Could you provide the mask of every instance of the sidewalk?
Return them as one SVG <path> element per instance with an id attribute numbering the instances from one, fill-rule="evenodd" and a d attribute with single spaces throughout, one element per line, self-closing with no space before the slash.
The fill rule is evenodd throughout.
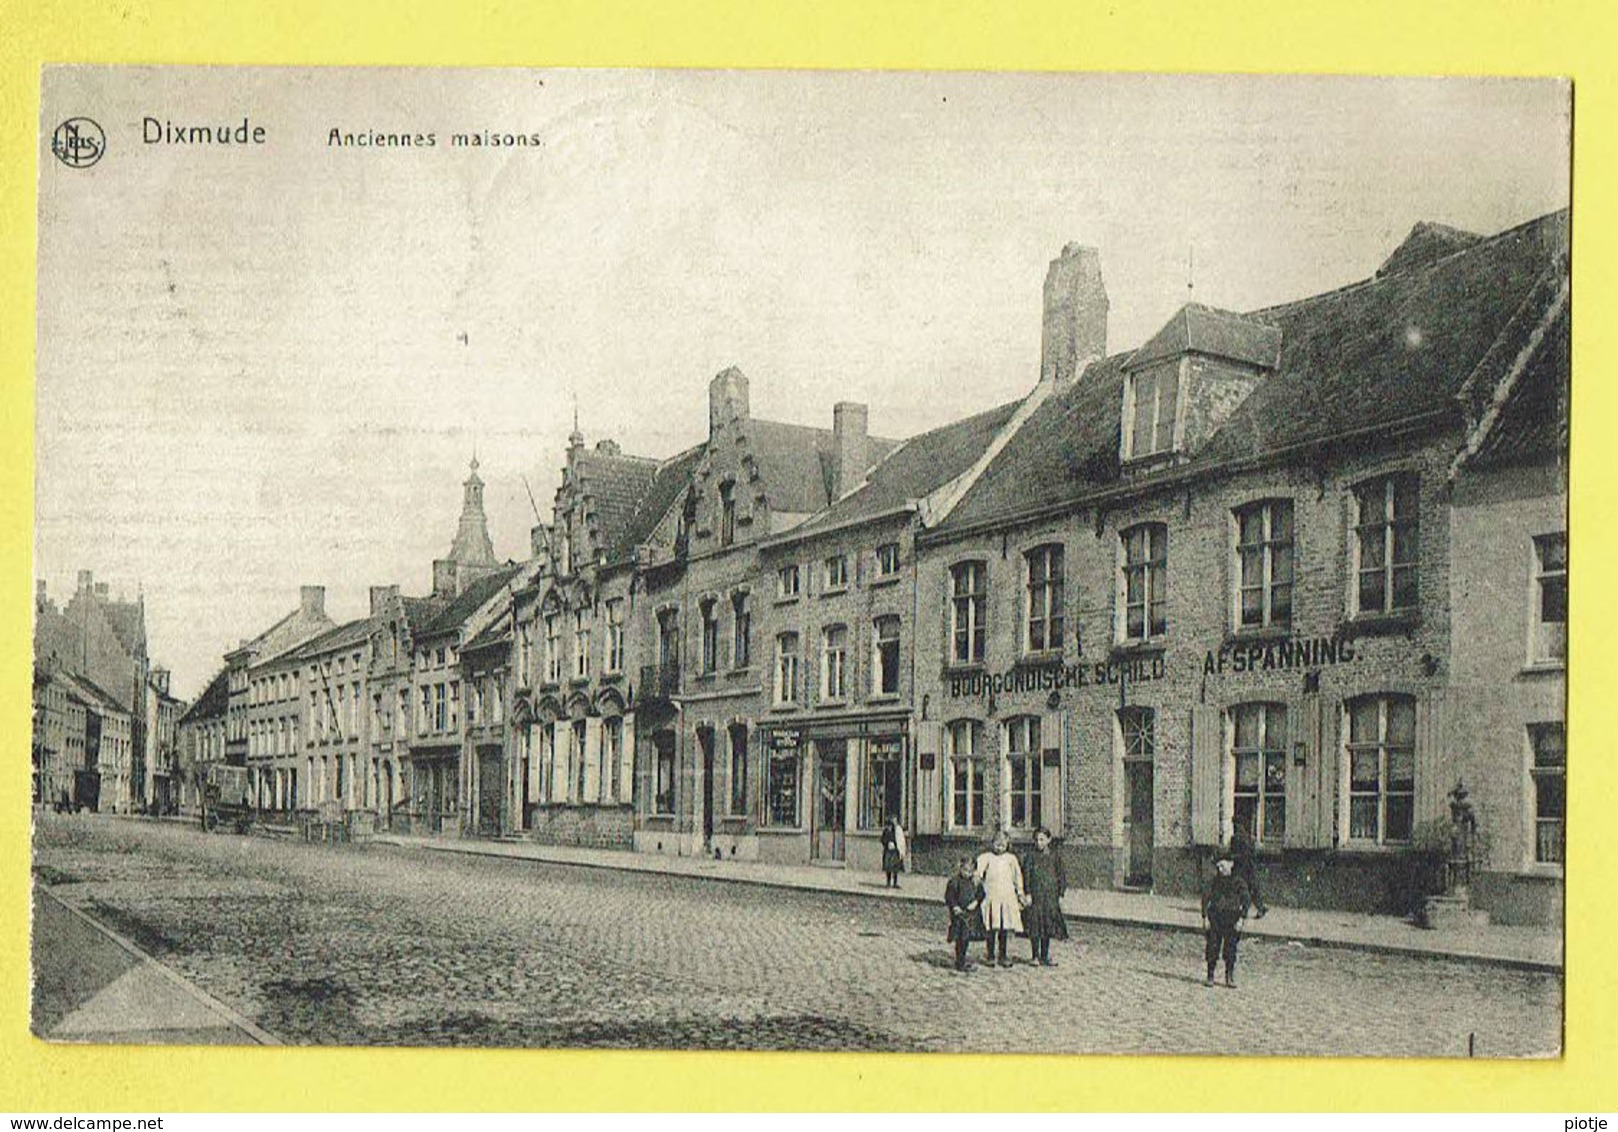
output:
<path id="1" fill-rule="evenodd" d="M 463 840 L 380 834 L 369 841 L 412 849 L 612 869 L 941 905 L 946 877 L 906 873 L 898 891 L 886 888 L 882 875 L 835 868 L 765 864 L 543 845 L 521 840 Z M 1393 916 L 1273 907 L 1263 919 L 1249 918 L 1243 935 L 1319 947 L 1337 947 L 1392 954 L 1464 960 L 1530 970 L 1561 972 L 1563 965 L 1561 934 L 1537 928 L 1494 926 L 1426 931 Z M 1095 890 L 1070 890 L 1062 901 L 1065 914 L 1073 921 L 1201 932 L 1200 911 L 1195 898 Z"/>
<path id="2" fill-rule="evenodd" d="M 35 1036 L 51 1041 L 100 1044 L 277 1045 L 278 1041 L 44 886 L 34 885 L 32 949 L 33 985 L 31 1028 Z"/>

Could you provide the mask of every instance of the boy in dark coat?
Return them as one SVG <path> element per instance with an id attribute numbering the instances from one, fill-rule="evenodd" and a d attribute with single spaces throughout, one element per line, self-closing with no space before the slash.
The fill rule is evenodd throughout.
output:
<path id="1" fill-rule="evenodd" d="M 1060 902 L 1066 888 L 1065 870 L 1060 856 L 1055 850 L 1050 832 L 1042 827 L 1035 831 L 1033 850 L 1026 855 L 1022 864 L 1025 890 L 1028 902 L 1023 914 L 1024 929 L 1030 941 L 1033 961 L 1044 966 L 1056 966 L 1055 961 L 1050 958 L 1050 940 L 1069 938 Z"/>
<path id="2" fill-rule="evenodd" d="M 1206 985 L 1214 986 L 1216 964 L 1223 955 L 1226 986 L 1235 987 L 1235 970 L 1240 927 L 1247 914 L 1250 898 L 1246 882 L 1240 877 L 1233 874 L 1233 861 L 1228 854 L 1217 859 L 1215 875 L 1211 879 L 1202 901 L 1202 913 L 1206 935 Z"/>
<path id="3" fill-rule="evenodd" d="M 1262 918 L 1268 911 L 1260 889 L 1256 866 L 1256 845 L 1245 823 L 1237 822 L 1232 833 L 1230 851 L 1234 866 L 1234 874 L 1246 883 L 1256 918 Z"/>
<path id="4" fill-rule="evenodd" d="M 981 931 L 979 910 L 982 899 L 982 890 L 975 877 L 976 863 L 971 857 L 962 857 L 958 863 L 957 873 L 951 877 L 946 887 L 945 900 L 950 916 L 950 923 L 947 938 L 955 944 L 955 969 L 963 972 L 971 968 L 966 954 L 969 943 L 980 936 Z"/>

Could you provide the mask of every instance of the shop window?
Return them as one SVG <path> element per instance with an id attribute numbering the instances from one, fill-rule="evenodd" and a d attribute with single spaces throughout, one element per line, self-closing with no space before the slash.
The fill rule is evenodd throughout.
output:
<path id="1" fill-rule="evenodd" d="M 951 599 L 950 614 L 952 643 L 951 658 L 955 664 L 979 664 L 984 661 L 986 642 L 986 566 L 982 561 L 958 563 L 951 568 Z"/>
<path id="2" fill-rule="evenodd" d="M 1042 811 L 1042 751 L 1040 737 L 1040 719 L 1034 715 L 1011 719 L 1006 725 L 1006 761 L 1010 827 L 1028 830 L 1038 825 Z"/>
<path id="3" fill-rule="evenodd" d="M 861 816 L 861 828 L 871 830 L 883 828 L 889 818 L 902 816 L 903 766 L 903 741 L 898 736 L 873 738 L 867 742 L 865 773 L 863 777 L 865 787 Z"/>
<path id="4" fill-rule="evenodd" d="M 1563 865 L 1565 838 L 1565 795 L 1566 761 L 1565 724 L 1558 722 L 1529 725 L 1528 730 L 1532 760 L 1530 770 L 1534 819 L 1534 863 Z"/>
<path id="5" fill-rule="evenodd" d="M 890 615 L 876 618 L 873 627 L 872 694 L 880 696 L 898 695 L 899 690 L 900 640 L 900 617 Z"/>
<path id="6" fill-rule="evenodd" d="M 654 812 L 658 815 L 668 816 L 675 812 L 676 753 L 675 734 L 671 731 L 665 730 L 654 733 L 653 744 L 655 749 Z"/>
<path id="7" fill-rule="evenodd" d="M 828 627 L 822 632 L 821 697 L 822 702 L 836 702 L 846 698 L 847 631 L 846 626 L 837 625 Z"/>
<path id="8" fill-rule="evenodd" d="M 783 633 L 778 636 L 775 694 L 775 704 L 788 705 L 797 703 L 799 683 L 799 638 L 797 633 Z"/>
<path id="9" fill-rule="evenodd" d="M 789 749 L 772 749 L 768 761 L 767 793 L 768 797 L 767 818 L 770 826 L 796 828 L 800 825 L 799 806 L 800 758 L 798 749 L 794 747 Z"/>
<path id="10" fill-rule="evenodd" d="M 1062 650 L 1064 641 L 1064 551 L 1060 543 L 1033 548 L 1025 556 L 1026 585 L 1025 590 L 1023 646 L 1025 652 L 1033 653 Z"/>
<path id="11" fill-rule="evenodd" d="M 1280 704 L 1254 703 L 1233 706 L 1230 710 L 1231 755 L 1234 767 L 1232 820 L 1260 844 L 1279 845 L 1284 841 L 1286 816 L 1285 786 L 1288 739 L 1286 707 Z"/>
<path id="12" fill-rule="evenodd" d="M 1355 509 L 1354 572 L 1356 579 L 1353 608 L 1356 615 L 1389 614 L 1417 608 L 1419 529 L 1418 516 L 1419 480 L 1412 474 L 1400 474 L 1376 478 L 1353 487 Z"/>
<path id="13" fill-rule="evenodd" d="M 751 613 L 748 594 L 744 592 L 732 594 L 733 621 L 732 667 L 738 669 L 749 667 L 751 660 Z"/>
<path id="14" fill-rule="evenodd" d="M 1235 510 L 1237 611 L 1237 625 L 1242 628 L 1287 626 L 1291 623 L 1294 562 L 1293 507 L 1290 500 L 1265 500 Z"/>
<path id="15" fill-rule="evenodd" d="M 1530 661 L 1537 664 L 1560 665 L 1565 663 L 1566 641 L 1568 575 L 1567 566 L 1567 537 L 1565 533 L 1558 533 L 1534 538 L 1534 582 L 1533 635 Z"/>
<path id="16" fill-rule="evenodd" d="M 1121 531 L 1121 567 L 1118 639 L 1125 642 L 1139 642 L 1166 634 L 1166 554 L 1167 534 L 1165 525 L 1149 522 Z"/>
<path id="17" fill-rule="evenodd" d="M 1414 742 L 1416 719 L 1414 698 L 1401 695 L 1375 695 L 1357 698 L 1349 702 L 1348 779 L 1348 837 L 1352 840 L 1379 844 L 1408 842 L 1412 835 L 1414 800 Z"/>
<path id="18" fill-rule="evenodd" d="M 897 542 L 878 545 L 875 554 L 878 579 L 885 579 L 897 576 L 900 566 L 900 548 Z"/>
<path id="19" fill-rule="evenodd" d="M 985 788 L 982 749 L 982 723 L 972 720 L 961 720 L 950 724 L 947 731 L 951 789 L 950 824 L 952 828 L 972 829 L 983 826 Z"/>

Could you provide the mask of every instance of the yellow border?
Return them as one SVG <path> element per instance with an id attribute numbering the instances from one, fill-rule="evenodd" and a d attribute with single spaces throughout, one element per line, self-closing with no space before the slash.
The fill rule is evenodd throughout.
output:
<path id="1" fill-rule="evenodd" d="M 399 0 L 250 2 L 106 0 L 96 4 L 0 1 L 0 327 L 0 423 L 11 458 L 0 465 L 3 585 L 0 607 L 0 862 L 0 1108 L 44 1111 L 692 1109 L 920 1109 L 993 1105 L 1035 1109 L 1190 1110 L 1618 1110 L 1618 900 L 1618 824 L 1609 808 L 1618 795 L 1618 744 L 1610 716 L 1614 606 L 1599 565 L 1618 560 L 1618 479 L 1600 423 L 1617 421 L 1614 166 L 1618 8 L 1609 1 L 1227 0 L 1044 0 L 1038 3 L 706 2 L 582 0 L 427 5 Z M 1573 585 L 1567 1052 L 1560 1063 L 1524 1063 L 825 1055 L 599 1054 L 547 1052 L 81 1049 L 47 1046 L 28 1037 L 26 906 L 31 557 L 34 190 L 39 66 L 46 61 L 157 63 L 657 66 L 1569 75 L 1575 79 Z"/>

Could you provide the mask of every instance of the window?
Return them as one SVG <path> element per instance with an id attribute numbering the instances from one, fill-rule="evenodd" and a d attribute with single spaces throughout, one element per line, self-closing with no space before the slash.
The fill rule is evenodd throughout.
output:
<path id="1" fill-rule="evenodd" d="M 448 707 L 447 690 L 445 684 L 439 683 L 433 686 L 432 729 L 440 732 L 448 729 Z"/>
<path id="2" fill-rule="evenodd" d="M 875 554 L 878 579 L 885 579 L 894 577 L 898 574 L 900 566 L 900 548 L 898 543 L 888 543 L 877 546 Z"/>
<path id="3" fill-rule="evenodd" d="M 575 678 L 585 678 L 590 674 L 590 648 L 591 628 L 589 610 L 579 609 L 573 613 L 574 659 L 573 669 Z"/>
<path id="4" fill-rule="evenodd" d="M 1365 696 L 1349 702 L 1349 839 L 1381 844 L 1409 842 L 1413 823 L 1415 705 L 1411 696 Z"/>
<path id="5" fill-rule="evenodd" d="M 680 665 L 680 640 L 679 611 L 675 609 L 664 609 L 658 613 L 659 633 L 659 663 L 665 672 L 664 679 L 671 687 L 676 680 Z"/>
<path id="6" fill-rule="evenodd" d="M 1564 664 L 1566 652 L 1567 592 L 1568 582 L 1566 533 L 1559 533 L 1534 538 L 1534 612 L 1531 662 L 1544 664 Z"/>
<path id="7" fill-rule="evenodd" d="M 1565 724 L 1558 722 L 1529 725 L 1528 732 L 1532 754 L 1531 775 L 1535 835 L 1534 842 L 1534 862 L 1541 864 L 1562 864 L 1564 860 L 1565 826 L 1565 781 L 1566 769 Z"/>
<path id="8" fill-rule="evenodd" d="M 701 625 L 701 671 L 706 674 L 714 673 L 718 668 L 719 626 L 717 608 L 717 602 L 711 598 L 700 603 Z"/>
<path id="9" fill-rule="evenodd" d="M 530 622 L 518 625 L 516 636 L 517 650 L 517 679 L 519 687 L 528 687 L 530 683 L 532 652 L 532 636 L 533 626 Z"/>
<path id="10" fill-rule="evenodd" d="M 732 594 L 733 619 L 732 667 L 738 669 L 750 666 L 751 634 L 751 614 L 748 602 L 748 596 L 744 591 Z"/>
<path id="11" fill-rule="evenodd" d="M 1414 475 L 1401 474 L 1368 481 L 1355 487 L 1355 612 L 1361 616 L 1413 609 L 1417 606 L 1418 516 L 1418 481 Z"/>
<path id="12" fill-rule="evenodd" d="M 963 562 L 951 567 L 951 659 L 956 664 L 983 663 L 985 651 L 986 566 L 981 562 Z"/>
<path id="13" fill-rule="evenodd" d="M 831 592 L 845 589 L 848 583 L 847 568 L 847 558 L 843 555 L 836 555 L 826 558 L 824 566 L 824 581 L 823 592 Z"/>
<path id="14" fill-rule="evenodd" d="M 795 704 L 798 699 L 799 669 L 799 641 L 797 633 L 784 633 L 777 637 L 777 660 L 775 702 L 779 705 Z"/>
<path id="15" fill-rule="evenodd" d="M 950 824 L 952 828 L 975 828 L 983 824 L 984 776 L 981 753 L 982 724 L 972 720 L 961 720 L 950 724 L 947 732 L 951 777 L 951 797 Z"/>
<path id="16" fill-rule="evenodd" d="M 1155 714 L 1152 708 L 1129 707 L 1120 710 L 1118 714 L 1122 745 L 1122 758 L 1131 761 L 1151 761 L 1155 755 Z"/>
<path id="17" fill-rule="evenodd" d="M 672 731 L 662 730 L 654 734 L 654 746 L 656 750 L 654 793 L 654 812 L 660 815 L 673 815 L 675 807 L 675 737 Z"/>
<path id="18" fill-rule="evenodd" d="M 1064 601 L 1063 548 L 1060 544 L 1036 547 L 1026 555 L 1025 631 L 1022 637 L 1025 652 L 1060 651 L 1064 643 Z"/>
<path id="19" fill-rule="evenodd" d="M 872 738 L 867 744 L 864 803 L 861 815 L 861 829 L 877 829 L 883 827 L 890 816 L 898 816 L 902 814 L 903 742 L 898 736 Z"/>
<path id="20" fill-rule="evenodd" d="M 586 802 L 587 766 L 587 724 L 585 719 L 572 720 L 570 731 L 569 764 L 572 791 L 572 799 L 576 802 Z"/>
<path id="21" fill-rule="evenodd" d="M 768 800 L 767 817 L 769 825 L 780 827 L 797 827 L 799 823 L 799 794 L 800 764 L 799 751 L 795 743 L 790 747 L 770 747 L 767 788 Z"/>
<path id="22" fill-rule="evenodd" d="M 900 618 L 892 615 L 875 618 L 873 638 L 872 694 L 880 696 L 898 695 L 899 689 L 900 643 Z"/>
<path id="23" fill-rule="evenodd" d="M 725 482 L 719 487 L 720 505 L 720 514 L 719 533 L 721 546 L 729 546 L 733 544 L 735 536 L 736 507 L 734 497 L 734 482 Z"/>
<path id="24" fill-rule="evenodd" d="M 821 677 L 821 700 L 826 701 L 840 701 L 846 698 L 847 627 L 838 625 L 825 628 L 822 635 L 823 639 Z"/>
<path id="25" fill-rule="evenodd" d="M 799 566 L 795 564 L 789 564 L 778 569 L 777 588 L 778 597 L 784 599 L 795 599 L 800 595 L 801 581 Z"/>
<path id="26" fill-rule="evenodd" d="M 1009 807 L 1009 821 L 1012 828 L 1025 829 L 1037 826 L 1041 814 L 1042 774 L 1040 734 L 1040 721 L 1038 717 L 1026 716 L 1009 721 L 1006 728 Z"/>
<path id="27" fill-rule="evenodd" d="M 1237 567 L 1237 625 L 1242 628 L 1290 625 L 1291 619 L 1294 549 L 1293 542 L 1293 506 L 1290 500 L 1270 500 L 1252 504 L 1235 511 Z"/>
<path id="28" fill-rule="evenodd" d="M 606 602 L 607 625 L 606 658 L 605 671 L 611 673 L 622 672 L 624 660 L 624 601 L 619 597 Z"/>
<path id="29" fill-rule="evenodd" d="M 601 801 L 606 802 L 617 801 L 617 794 L 621 772 L 623 725 L 623 718 L 614 716 L 603 720 L 601 753 L 600 788 Z"/>
<path id="30" fill-rule="evenodd" d="M 546 658 L 546 681 L 555 685 L 561 681 L 561 633 L 559 616 L 554 612 L 544 616 L 544 623 Z"/>
<path id="31" fill-rule="evenodd" d="M 1286 709 L 1284 705 L 1256 703 L 1231 707 L 1231 741 L 1234 766 L 1233 818 L 1257 843 L 1276 845 L 1284 841 L 1286 814 L 1285 785 L 1288 742 Z"/>
<path id="32" fill-rule="evenodd" d="M 748 776 L 748 737 L 746 724 L 734 723 L 728 728 L 729 750 L 729 813 L 734 816 L 742 816 L 747 812 Z"/>
<path id="33" fill-rule="evenodd" d="M 1172 450 L 1175 445 L 1174 439 L 1178 400 L 1178 369 L 1171 366 L 1132 375 L 1126 385 L 1125 422 L 1125 459 L 1137 459 Z"/>
<path id="34" fill-rule="evenodd" d="M 1122 618 L 1120 640 L 1141 641 L 1166 634 L 1166 528 L 1161 524 L 1143 524 L 1121 532 L 1123 554 L 1122 577 Z"/>

